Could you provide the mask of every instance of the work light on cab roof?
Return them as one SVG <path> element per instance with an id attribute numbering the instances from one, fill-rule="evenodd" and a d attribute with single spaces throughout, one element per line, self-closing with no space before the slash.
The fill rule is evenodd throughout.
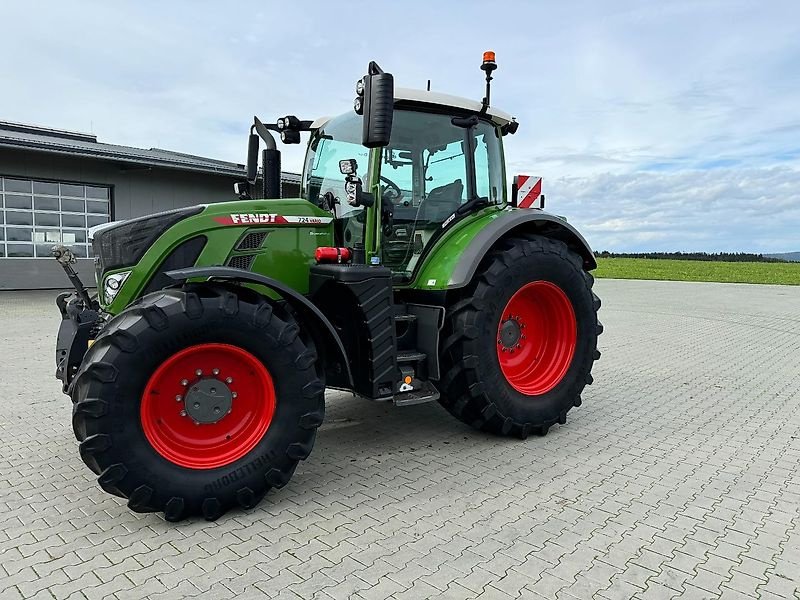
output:
<path id="1" fill-rule="evenodd" d="M 91 294 L 74 270 L 75 257 L 68 247 L 54 248 L 54 254 L 76 289 L 55 299 L 62 316 L 56 347 L 57 376 L 74 402 L 72 424 L 83 459 L 105 491 L 123 499 L 136 512 L 162 511 L 169 522 L 198 515 L 213 521 L 232 507 L 253 508 L 271 488 L 287 485 L 299 462 L 308 456 L 324 417 L 326 388 L 350 391 L 368 401 L 390 402 L 398 407 L 435 401 L 456 418 L 488 433 L 524 438 L 566 423 L 568 411 L 580 405 L 597 352 L 599 298 L 592 292 L 593 253 L 579 232 L 564 219 L 541 210 L 541 177 L 517 175 L 507 190 L 503 138 L 518 131 L 513 117 L 490 104 L 492 74 L 497 68 L 494 51 L 486 51 L 480 67 L 485 74 L 485 93 L 481 101 L 434 92 L 395 87 L 393 77 L 373 61 L 356 83 L 353 110 L 308 121 L 289 113 L 269 123 L 254 116 L 248 139 L 246 168 L 235 188 L 238 197 L 105 225 L 93 235 L 97 295 Z M 295 145 L 307 132 L 309 136 L 298 198 L 282 197 L 281 154 L 275 139 Z"/>

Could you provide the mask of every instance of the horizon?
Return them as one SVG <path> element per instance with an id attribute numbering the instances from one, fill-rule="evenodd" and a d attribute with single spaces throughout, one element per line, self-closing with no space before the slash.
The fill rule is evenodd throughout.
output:
<path id="1" fill-rule="evenodd" d="M 341 24 L 352 36 L 326 25 L 344 18 L 337 4 L 286 5 L 275 2 L 238 4 L 234 7 L 145 1 L 132 5 L 44 2 L 34 16 L 25 3 L 4 4 L 0 15 L 10 26 L 0 40 L 0 51 L 16 59 L 6 74 L 6 93 L 0 97 L 0 119 L 89 132 L 108 143 L 169 150 L 243 163 L 252 114 L 271 120 L 288 113 L 307 119 L 351 110 L 354 83 L 372 59 L 394 75 L 398 86 L 424 89 L 429 78 L 434 91 L 481 99 L 484 75 L 478 68 L 483 50 L 495 50 L 499 67 L 492 86 L 492 104 L 519 118 L 519 133 L 505 138 L 508 178 L 518 173 L 542 176 L 547 210 L 568 217 L 594 247 L 616 252 L 673 251 L 777 253 L 800 251 L 800 69 L 800 4 L 786 0 L 766 6 L 708 0 L 643 6 L 632 2 L 514 5 L 507 18 L 527 26 L 485 28 L 486 6 L 475 2 L 370 7 L 349 22 L 352 6 Z M 299 172 L 302 165 L 302 146 L 282 146 L 284 170 Z M 386 43 L 386 23 L 391 25 L 393 43 Z"/>

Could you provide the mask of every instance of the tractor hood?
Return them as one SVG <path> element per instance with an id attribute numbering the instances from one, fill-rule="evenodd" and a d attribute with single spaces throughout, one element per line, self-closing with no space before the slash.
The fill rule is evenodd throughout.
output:
<path id="1" fill-rule="evenodd" d="M 308 271 L 317 246 L 331 246 L 333 238 L 332 216 L 302 198 L 271 200 L 241 200 L 188 207 L 111 224 L 93 231 L 93 246 L 99 302 L 106 311 L 115 314 L 140 296 L 175 283 L 165 275 L 166 271 L 197 266 L 223 265 L 262 273 L 284 282 L 301 292 L 308 288 Z"/>

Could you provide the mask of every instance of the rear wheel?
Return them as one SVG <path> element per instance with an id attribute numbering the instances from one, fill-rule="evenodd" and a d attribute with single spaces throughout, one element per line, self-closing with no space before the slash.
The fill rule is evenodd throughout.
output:
<path id="1" fill-rule="evenodd" d="M 140 512 L 163 511 L 169 521 L 198 514 L 212 521 L 234 506 L 249 508 L 257 504 L 271 486 L 282 487 L 292 475 L 298 462 L 310 454 L 316 430 L 324 418 L 324 385 L 316 374 L 316 353 L 302 341 L 298 325 L 286 313 L 251 291 L 220 286 L 201 285 L 150 294 L 112 320 L 87 353 L 73 387 L 73 426 L 83 460 L 98 476 L 104 490 L 127 499 L 130 509 Z"/>
<path id="2" fill-rule="evenodd" d="M 596 317 L 601 301 L 592 291 L 593 277 L 583 270 L 581 258 L 560 241 L 532 235 L 506 240 L 487 256 L 471 284 L 448 309 L 442 355 L 443 373 L 441 403 L 457 418 L 477 428 L 499 434 L 525 437 L 531 433 L 545 434 L 554 423 L 566 423 L 567 411 L 581 404 L 581 393 L 585 385 L 592 382 L 591 367 L 600 354 L 597 350 L 597 337 L 603 329 Z"/>

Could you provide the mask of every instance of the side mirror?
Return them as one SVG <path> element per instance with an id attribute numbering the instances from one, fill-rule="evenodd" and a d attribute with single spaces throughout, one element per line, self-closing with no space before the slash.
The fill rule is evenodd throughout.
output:
<path id="1" fill-rule="evenodd" d="M 257 178 L 258 160 L 259 140 L 259 136 L 254 133 L 249 134 L 248 146 L 247 163 L 246 167 L 247 179 L 251 184 L 255 184 Z"/>
<path id="2" fill-rule="evenodd" d="M 369 65 L 367 75 L 357 82 L 356 90 L 357 94 L 354 104 L 355 112 L 363 116 L 362 143 L 367 148 L 385 147 L 389 144 L 392 127 L 394 104 L 394 85 L 393 76 L 389 73 L 385 73 L 373 60 Z"/>

